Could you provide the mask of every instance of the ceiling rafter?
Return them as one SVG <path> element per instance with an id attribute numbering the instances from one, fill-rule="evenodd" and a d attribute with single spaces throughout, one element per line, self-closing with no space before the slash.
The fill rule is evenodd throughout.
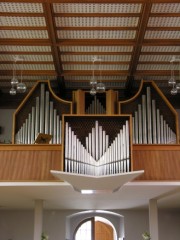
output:
<path id="1" fill-rule="evenodd" d="M 52 16 L 52 11 L 51 4 L 46 2 L 46 3 L 43 4 L 44 12 L 46 20 L 47 27 L 49 35 L 49 39 L 51 40 L 51 45 L 52 53 L 54 61 L 54 65 L 58 76 L 61 75 L 62 70 L 61 65 L 58 49 L 56 45 L 56 36 L 53 19 Z"/>
<path id="2" fill-rule="evenodd" d="M 129 70 L 129 75 L 132 76 L 133 76 L 136 70 L 139 58 L 141 51 L 142 45 L 144 38 L 144 37 L 146 30 L 152 5 L 149 1 L 143 5 L 142 16 L 140 19 L 139 25 L 139 29 L 137 35 L 136 42 L 136 46 L 135 46 Z"/>

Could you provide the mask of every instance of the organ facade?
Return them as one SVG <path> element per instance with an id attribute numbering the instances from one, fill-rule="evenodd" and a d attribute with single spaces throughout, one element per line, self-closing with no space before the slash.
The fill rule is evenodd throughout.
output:
<path id="1" fill-rule="evenodd" d="M 2 180 L 34 180 L 43 181 L 56 179 L 49 173 L 52 169 L 60 171 L 70 172 L 91 175 L 106 175 L 139 170 L 145 170 L 145 172 L 138 180 L 179 180 L 180 172 L 178 157 L 180 157 L 178 118 L 177 113 L 155 84 L 152 82 L 142 82 L 138 92 L 133 98 L 122 102 L 118 101 L 118 92 L 110 90 L 92 97 L 88 92 L 80 90 L 73 92 L 72 102 L 63 100 L 55 95 L 48 81 L 39 81 L 32 89 L 14 113 L 13 123 L 12 146 L 0 146 L 1 163 L 5 166 L 0 172 L 0 176 Z M 38 134 L 52 135 L 51 141 L 47 144 L 35 144 Z M 17 172 L 13 170 L 19 168 L 19 163 L 23 171 Z M 12 156 L 14 160 L 13 165 L 11 163 Z M 168 169 L 164 169 L 168 163 Z"/>

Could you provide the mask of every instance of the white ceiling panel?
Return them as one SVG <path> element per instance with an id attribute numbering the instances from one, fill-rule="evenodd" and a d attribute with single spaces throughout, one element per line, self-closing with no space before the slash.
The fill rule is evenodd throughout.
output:
<path id="1" fill-rule="evenodd" d="M 28 13 L 42 13 L 43 11 L 43 7 L 41 3 L 27 3 L 13 2 L 15 3 L 11 2 L 9 2 L 3 1 L 5 2 L 0 2 L 0 6 L 1 12 L 12 12 L 21 13 L 19 12 Z"/>
<path id="2" fill-rule="evenodd" d="M 180 13 L 180 4 L 178 3 L 153 3 L 152 6 L 151 12 L 154 13 Z"/>
<path id="3" fill-rule="evenodd" d="M 47 39 L 48 37 L 48 32 L 44 30 L 14 30 L 0 30 L 0 38 L 6 38 L 13 39 L 11 38 L 20 39 Z"/>
<path id="4" fill-rule="evenodd" d="M 180 17 L 150 17 L 148 23 L 148 27 L 180 27 Z"/>
<path id="5" fill-rule="evenodd" d="M 19 17 L 21 16 L 15 17 L 11 16 L 5 17 L 7 16 L 1 16 L 0 21 L 0 26 L 46 26 L 45 18 L 43 17 Z"/>
<path id="6" fill-rule="evenodd" d="M 129 52 L 129 53 L 133 51 L 133 46 L 60 46 L 59 48 L 61 52 L 98 52 L 102 53 L 107 52 Z"/>
<path id="7" fill-rule="evenodd" d="M 21 54 L 23 55 L 19 56 L 19 58 L 24 59 L 24 64 L 27 61 L 40 61 L 44 62 L 51 61 L 53 62 L 53 59 L 51 55 L 25 55 Z M 0 61 L 12 61 L 13 63 L 14 59 L 12 55 L 8 55 L 2 54 L 0 56 Z M 18 65 L 18 60 L 17 63 Z"/>
<path id="8" fill-rule="evenodd" d="M 28 64 L 24 63 L 23 66 L 23 70 L 55 70 L 54 65 L 52 64 Z M 0 64 L 0 69 L 3 70 L 1 69 L 6 70 L 11 70 L 12 68 L 12 64 Z M 16 66 L 16 70 L 22 70 L 22 64 L 17 64 Z"/>
<path id="9" fill-rule="evenodd" d="M 62 61 L 77 61 L 81 62 L 88 61 L 92 63 L 93 63 L 93 59 L 94 55 L 62 55 L 61 58 Z M 103 56 L 99 56 L 97 57 L 101 59 L 101 62 L 106 61 L 116 62 L 117 61 L 130 61 L 131 57 L 130 55 L 101 55 Z"/>
<path id="10" fill-rule="evenodd" d="M 75 27 L 117 27 L 137 27 L 139 19 L 138 17 L 118 17 L 120 18 L 114 17 L 91 17 L 56 17 L 55 20 L 56 26 L 59 27 L 70 27 L 68 26 Z"/>
<path id="11" fill-rule="evenodd" d="M 180 31 L 146 31 L 145 35 L 145 39 L 180 39 Z"/>
<path id="12" fill-rule="evenodd" d="M 180 53 L 180 47 L 178 46 L 142 46 L 141 52 L 177 52 L 179 51 Z"/>
<path id="13" fill-rule="evenodd" d="M 148 64 L 139 64 L 137 68 L 137 70 L 171 70 L 171 66 L 167 64 L 164 65 L 160 64 L 154 64 L 148 65 L 150 64 L 146 65 Z"/>
<path id="14" fill-rule="evenodd" d="M 133 4 L 128 3 L 126 4 L 121 3 L 119 4 L 110 4 L 103 3 L 105 4 L 91 3 L 69 3 L 71 4 L 65 3 L 54 3 L 53 5 L 53 9 L 55 13 L 98 13 L 140 13 L 142 5 L 142 4 L 137 3 Z"/>
<path id="15" fill-rule="evenodd" d="M 113 30 L 107 31 L 101 31 L 103 30 L 97 31 L 98 30 L 94 31 L 67 31 L 63 30 L 61 31 L 57 31 L 58 38 L 61 39 L 134 39 L 136 34 L 136 31 L 116 31 L 111 31 Z"/>
<path id="16" fill-rule="evenodd" d="M 139 61 L 158 61 L 156 62 L 161 61 L 169 62 L 171 59 L 171 55 L 141 55 L 139 59 Z"/>
<path id="17" fill-rule="evenodd" d="M 63 64 L 63 70 L 93 70 L 93 65 L 91 64 L 70 64 L 66 65 L 68 64 Z M 104 65 L 102 64 L 98 70 L 128 70 L 129 66 L 130 65 L 118 65 L 120 64 L 116 65 L 115 64 L 113 65 Z"/>
<path id="18" fill-rule="evenodd" d="M 96 76 L 96 78 L 97 80 L 102 79 L 105 81 L 118 81 L 118 80 L 122 81 L 126 80 L 126 76 L 103 76 L 99 77 L 101 76 Z M 92 76 L 65 76 L 65 80 L 66 79 L 73 81 L 81 81 L 83 80 L 88 81 L 90 80 Z"/>
<path id="19" fill-rule="evenodd" d="M 7 51 L 13 52 L 11 51 L 18 52 L 16 51 L 20 52 L 22 51 L 23 52 L 51 52 L 51 47 L 49 46 L 26 46 L 10 45 L 0 45 L 0 51 L 5 51 L 9 52 Z"/>

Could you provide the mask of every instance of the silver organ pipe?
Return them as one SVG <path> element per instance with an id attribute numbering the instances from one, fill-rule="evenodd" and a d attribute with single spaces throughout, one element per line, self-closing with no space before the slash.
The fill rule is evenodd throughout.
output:
<path id="1" fill-rule="evenodd" d="M 35 138 L 37 136 L 40 131 L 39 124 L 39 120 L 40 108 L 39 97 L 36 97 L 36 104 L 35 119 Z"/>
<path id="2" fill-rule="evenodd" d="M 15 139 L 15 143 L 20 144 L 34 144 L 35 141 L 39 133 L 49 134 L 53 136 L 51 141 L 49 142 L 52 144 L 61 144 L 62 140 L 62 123 L 61 116 L 57 113 L 57 109 L 54 108 L 54 105 L 52 101 L 50 101 L 50 96 L 49 91 L 45 91 L 45 85 L 46 84 L 42 83 L 40 89 L 40 96 L 36 97 L 35 102 L 35 106 L 32 106 L 32 108 L 31 112 L 30 112 L 22 125 L 22 126 L 16 134 Z"/>
<path id="3" fill-rule="evenodd" d="M 49 104 L 49 93 L 47 90 L 45 93 L 45 121 L 44 126 L 45 124 L 45 128 L 44 132 L 47 134 L 49 134 L 49 113 L 50 109 Z"/>
<path id="4" fill-rule="evenodd" d="M 146 91 L 146 95 L 142 95 L 141 103 L 137 104 L 137 109 L 132 116 L 132 120 L 133 142 L 135 144 L 164 144 L 175 143 L 176 141 L 176 135 L 171 129 L 167 123 L 159 109 L 157 107 L 156 100 L 152 99 L 151 94 L 151 88 L 147 87 Z"/>
<path id="5" fill-rule="evenodd" d="M 106 134 L 106 131 L 103 130 L 98 121 L 95 121 L 95 126 L 91 128 L 91 132 L 85 138 L 85 147 L 81 142 L 77 135 L 76 135 L 68 122 L 65 122 L 65 137 L 64 154 L 65 160 L 64 171 L 69 172 L 91 175 L 99 176 L 100 175 L 115 174 L 130 171 L 130 142 L 129 135 L 130 137 L 129 126 L 129 122 L 127 119 L 125 123 L 115 137 L 111 144 L 109 141 L 109 135 Z M 102 149 L 100 151 L 99 145 L 102 145 Z"/>
<path id="6" fill-rule="evenodd" d="M 45 110 L 45 84 L 41 84 L 41 88 L 40 99 L 40 133 L 44 133 L 44 122 L 45 114 L 44 116 Z"/>
<path id="7" fill-rule="evenodd" d="M 106 112 L 105 108 L 104 107 L 101 102 L 100 102 L 98 98 L 95 97 L 88 107 L 85 111 L 86 114 L 105 114 Z"/>

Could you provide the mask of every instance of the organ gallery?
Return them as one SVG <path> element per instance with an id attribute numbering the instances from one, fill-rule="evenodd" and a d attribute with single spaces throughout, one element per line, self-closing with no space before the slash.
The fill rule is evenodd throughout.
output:
<path id="1" fill-rule="evenodd" d="M 52 90 L 49 81 L 36 82 L 37 83 L 18 108 L 14 114 L 13 127 L 13 143 L 16 144 L 34 145 L 39 134 L 50 136 L 49 145 L 57 145 L 61 146 L 61 153 L 59 157 L 61 171 L 80 174 L 100 176 L 102 175 L 117 174 L 134 170 L 134 156 L 132 152 L 132 145 L 136 144 L 144 146 L 167 144 L 176 144 L 179 140 L 179 135 L 176 112 L 158 88 L 153 82 L 148 82 L 142 81 L 139 90 L 133 98 L 122 102 L 118 101 L 118 92 L 111 90 L 91 96 L 89 92 L 80 90 L 73 92 L 73 101 L 66 101 L 56 96 Z"/>

